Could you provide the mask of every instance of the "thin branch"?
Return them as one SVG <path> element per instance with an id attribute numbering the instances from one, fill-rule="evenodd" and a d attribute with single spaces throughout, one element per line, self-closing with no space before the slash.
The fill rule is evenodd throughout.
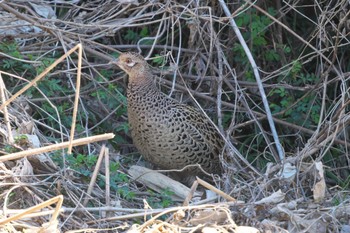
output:
<path id="1" fill-rule="evenodd" d="M 256 79 L 262 100 L 266 113 L 267 118 L 270 126 L 279 156 L 280 160 L 283 161 L 284 159 L 284 151 L 282 146 L 279 140 L 279 138 L 273 119 L 269 106 L 265 92 L 263 86 L 259 73 L 258 68 L 252 55 L 239 29 L 234 20 L 231 16 L 231 13 L 228 8 L 224 0 L 219 0 L 220 4 L 224 11 L 227 17 L 231 17 L 229 19 L 230 23 L 238 38 L 250 62 Z"/>

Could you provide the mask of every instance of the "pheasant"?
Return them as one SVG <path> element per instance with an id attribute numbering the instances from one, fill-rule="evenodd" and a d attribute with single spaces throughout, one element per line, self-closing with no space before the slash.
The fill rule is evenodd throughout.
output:
<path id="1" fill-rule="evenodd" d="M 157 87 L 149 65 L 141 55 L 134 53 L 122 53 L 115 63 L 117 65 L 128 74 L 129 78 L 127 93 L 127 99 L 128 103 L 127 110 L 132 139 L 135 146 L 145 159 L 162 169 L 182 169 L 188 165 L 199 164 L 204 171 L 213 174 L 221 174 L 221 168 L 219 155 L 223 145 L 223 140 L 219 133 L 209 120 L 197 109 L 188 105 L 179 102 L 169 97 L 160 91 Z M 198 168 L 190 167 L 180 176 L 185 179 L 191 176 L 194 178 L 197 175 L 204 176 Z"/>

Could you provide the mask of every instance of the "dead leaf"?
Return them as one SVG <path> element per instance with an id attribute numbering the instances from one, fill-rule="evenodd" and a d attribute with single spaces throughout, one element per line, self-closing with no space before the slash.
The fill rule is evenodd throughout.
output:
<path id="1" fill-rule="evenodd" d="M 261 232 L 257 229 L 253 227 L 245 226 L 239 226 L 235 229 L 235 233 L 258 233 Z"/>
<path id="2" fill-rule="evenodd" d="M 217 210 L 213 209 L 204 209 L 206 210 L 201 210 L 195 213 L 195 214 L 189 222 L 193 225 L 208 224 L 216 224 L 225 222 L 227 218 L 227 213 L 218 209 Z"/>
<path id="3" fill-rule="evenodd" d="M 323 166 L 322 162 L 316 162 L 315 165 L 315 167 L 317 171 L 317 180 L 320 180 L 314 185 L 313 190 L 313 197 L 315 202 L 320 202 L 325 198 L 326 190 L 326 185 L 324 177 L 324 173 Z"/>
<path id="4" fill-rule="evenodd" d="M 281 190 L 277 190 L 279 191 L 275 192 L 269 196 L 264 198 L 259 201 L 255 202 L 255 204 L 261 204 L 278 203 L 285 199 L 285 192 L 284 194 Z"/>
<path id="5" fill-rule="evenodd" d="M 283 166 L 283 171 L 282 169 L 281 177 L 285 179 L 290 181 L 294 180 L 294 178 L 296 174 L 296 167 L 290 163 L 285 163 Z"/>
<path id="6" fill-rule="evenodd" d="M 202 229 L 202 233 L 228 233 L 228 232 L 225 228 L 216 226 L 217 227 L 205 227 Z"/>
<path id="7" fill-rule="evenodd" d="M 57 18 L 55 12 L 50 5 L 42 3 L 41 4 L 37 4 L 30 2 L 29 3 L 36 13 L 41 16 L 47 19 L 55 19 Z"/>

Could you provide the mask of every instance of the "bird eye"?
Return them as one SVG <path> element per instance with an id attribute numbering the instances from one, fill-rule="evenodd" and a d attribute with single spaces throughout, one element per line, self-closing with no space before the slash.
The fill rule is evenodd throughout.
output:
<path id="1" fill-rule="evenodd" d="M 136 64 L 134 60 L 133 62 L 133 59 L 129 58 L 127 58 L 126 57 L 125 62 L 128 67 L 132 67 Z"/>

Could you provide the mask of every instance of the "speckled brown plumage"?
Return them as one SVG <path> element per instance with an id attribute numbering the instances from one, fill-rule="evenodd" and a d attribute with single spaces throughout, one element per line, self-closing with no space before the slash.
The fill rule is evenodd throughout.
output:
<path id="1" fill-rule="evenodd" d="M 134 53 L 126 53 L 121 54 L 116 64 L 129 75 L 129 80 L 127 93 L 128 107 L 128 118 L 131 129 L 131 136 L 136 147 L 145 159 L 163 169 L 181 169 L 187 165 L 194 164 L 200 164 L 203 169 L 209 173 L 220 174 L 221 170 L 219 158 L 219 154 L 223 144 L 223 140 L 215 128 L 205 116 L 198 110 L 190 106 L 180 103 L 164 94 L 157 88 L 149 66 L 142 56 Z M 189 170 L 189 173 L 197 174 L 199 171 Z"/>

